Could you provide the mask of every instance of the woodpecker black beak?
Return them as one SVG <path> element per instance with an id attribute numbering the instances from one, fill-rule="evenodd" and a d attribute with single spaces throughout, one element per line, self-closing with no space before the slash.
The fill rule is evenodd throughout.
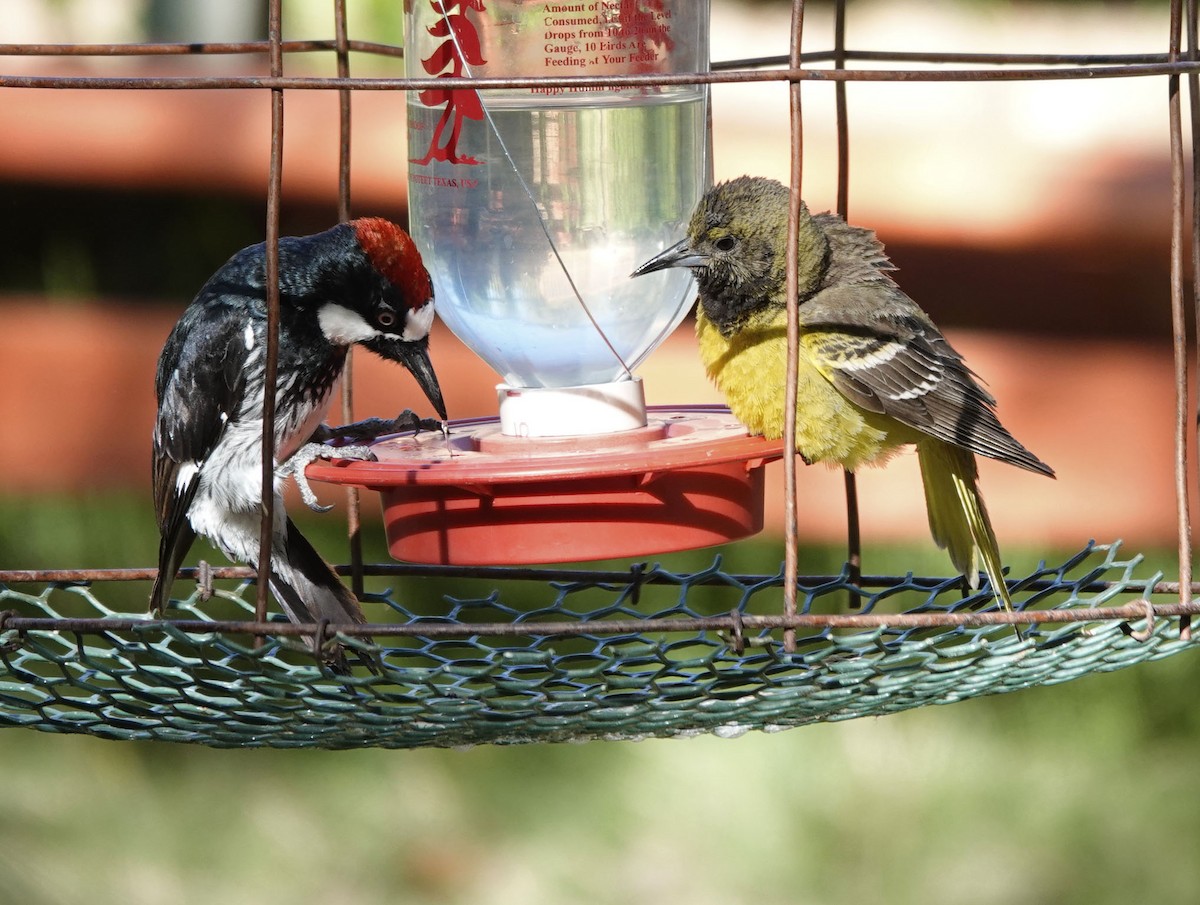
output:
<path id="1" fill-rule="evenodd" d="M 630 277 L 636 277 L 673 267 L 689 267 L 706 266 L 709 259 L 708 255 L 693 252 L 690 247 L 688 239 L 684 239 L 647 261 L 634 270 Z"/>
<path id="2" fill-rule="evenodd" d="M 396 338 L 379 337 L 364 343 L 373 351 L 385 358 L 400 363 L 410 371 L 439 416 L 444 422 L 448 417 L 440 386 L 428 355 L 428 337 L 413 341 L 407 341 Z"/>

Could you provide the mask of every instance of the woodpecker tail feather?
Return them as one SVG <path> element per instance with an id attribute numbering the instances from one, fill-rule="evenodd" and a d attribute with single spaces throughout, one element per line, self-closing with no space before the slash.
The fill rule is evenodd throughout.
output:
<path id="1" fill-rule="evenodd" d="M 963 573 L 972 589 L 978 587 L 980 566 L 987 575 L 996 595 L 1006 610 L 1013 611 L 1012 599 L 1005 584 L 997 541 L 978 484 L 978 473 L 974 453 L 933 438 L 927 438 L 918 444 L 918 454 L 925 491 L 930 529 L 937 546 L 947 550 L 956 569 Z"/>
<path id="2" fill-rule="evenodd" d="M 164 612 L 169 599 L 171 587 L 181 564 L 196 536 L 190 525 L 184 519 L 181 524 L 174 526 L 174 531 L 164 534 L 160 541 L 158 568 L 150 599 L 150 612 L 158 616 Z"/>
<path id="3" fill-rule="evenodd" d="M 286 522 L 286 533 L 283 551 L 276 549 L 272 559 L 271 590 L 291 621 L 298 623 L 316 623 L 326 619 L 333 624 L 364 624 L 366 619 L 356 598 L 288 518 Z M 324 652 L 315 650 L 316 638 L 309 637 L 305 640 L 318 656 L 338 672 L 349 672 L 344 651 L 340 645 L 326 645 Z"/>

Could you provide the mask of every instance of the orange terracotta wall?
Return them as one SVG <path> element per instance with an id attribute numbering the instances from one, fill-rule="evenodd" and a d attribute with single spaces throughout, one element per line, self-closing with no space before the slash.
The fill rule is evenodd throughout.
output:
<path id="1" fill-rule="evenodd" d="M 998 531 L 1007 539 L 1037 544 L 1122 539 L 1141 544 L 1171 543 L 1174 531 L 1171 360 L 1166 343 L 1071 340 L 952 330 L 949 336 L 1000 401 L 999 413 L 1012 432 L 1059 471 L 1054 481 L 985 460 L 981 461 L 982 484 Z M 80 491 L 92 488 L 129 488 L 148 493 L 150 433 L 154 414 L 153 381 L 155 361 L 176 314 L 164 309 L 9 300 L 0 303 L 0 473 L 4 492 Z M 860 477 L 864 533 L 877 540 L 926 537 L 925 517 L 915 457 L 904 454 L 885 469 L 868 469 Z M 496 376 L 449 332 L 439 326 L 431 343 L 452 419 L 494 414 Z M 651 405 L 721 401 L 698 364 L 687 323 L 640 368 Z M 391 414 L 410 405 L 431 415 L 407 372 L 364 353 L 355 356 L 356 417 Z M 841 475 L 827 468 L 813 466 L 800 472 L 802 527 L 805 538 L 837 541 L 844 530 Z M 773 465 L 769 478 L 768 526 L 782 525 L 782 469 Z"/>

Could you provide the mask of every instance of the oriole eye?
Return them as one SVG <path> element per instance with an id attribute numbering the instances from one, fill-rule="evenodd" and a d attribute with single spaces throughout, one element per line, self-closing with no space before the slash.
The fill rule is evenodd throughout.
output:
<path id="1" fill-rule="evenodd" d="M 381 311 L 376 318 L 378 324 L 382 327 L 390 327 L 394 325 L 397 319 L 395 313 L 390 311 Z"/>
<path id="2" fill-rule="evenodd" d="M 731 235 L 725 235 L 718 239 L 714 244 L 718 250 L 727 252 L 732 250 L 737 244 L 737 239 Z"/>

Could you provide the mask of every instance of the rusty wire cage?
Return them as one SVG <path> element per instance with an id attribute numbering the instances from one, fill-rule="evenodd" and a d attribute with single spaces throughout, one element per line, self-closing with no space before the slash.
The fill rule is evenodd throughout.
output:
<path id="1" fill-rule="evenodd" d="M 198 585 L 164 620 L 107 606 L 103 594 L 115 582 L 149 582 L 154 569 L 0 570 L 0 725 L 121 739 L 150 738 L 224 746 L 326 747 L 452 745 L 660 736 L 769 730 L 898 710 L 1063 681 L 1167 656 L 1191 648 L 1192 583 L 1187 435 L 1196 417 L 1187 386 L 1184 256 L 1200 259 L 1196 237 L 1185 247 L 1185 172 L 1196 167 L 1195 131 L 1191 158 L 1185 157 L 1179 81 L 1189 80 L 1193 123 L 1199 118 L 1196 0 L 1171 2 L 1165 54 L 1136 56 L 883 53 L 846 49 L 844 2 L 838 2 L 831 50 L 800 53 L 804 3 L 794 2 L 789 57 L 714 62 L 711 72 L 671 77 L 684 84 L 780 80 L 791 87 L 792 183 L 801 183 L 801 84 L 814 79 L 836 83 L 841 209 L 848 196 L 846 83 L 853 81 L 961 81 L 1152 78 L 1168 85 L 1172 179 L 1171 306 L 1175 340 L 1178 574 L 1169 580 L 1115 544 L 1087 547 L 1069 559 L 1009 580 L 1017 612 L 998 611 L 989 587 L 964 596 L 959 577 L 861 576 L 851 564 L 836 575 L 797 575 L 795 513 L 788 521 L 782 566 L 777 573 L 752 575 L 725 572 L 720 561 L 688 575 L 639 564 L 623 570 L 468 568 L 362 563 L 357 545 L 344 575 L 395 575 L 485 582 L 490 591 L 401 601 L 389 594 L 365 596 L 372 622 L 363 626 L 296 625 L 267 618 L 266 584 L 242 567 L 182 571 Z M 0 88 L 31 90 L 61 87 L 124 90 L 251 89 L 271 95 L 271 152 L 266 221 L 268 274 L 277 269 L 285 90 L 337 91 L 340 99 L 339 218 L 349 217 L 351 97 L 361 91 L 403 92 L 450 85 L 444 80 L 352 77 L 350 53 L 401 56 L 403 48 L 349 38 L 344 0 L 333 0 L 333 39 L 295 43 L 281 39 L 281 0 L 270 0 L 268 41 L 232 44 L 0 45 L 0 56 L 242 55 L 268 61 L 258 75 L 64 77 L 0 75 Z M 298 644 L 305 632 L 371 651 L 382 669 L 336 677 Z M 453 87 L 638 85 L 661 76 L 457 79 Z M 284 59 L 299 52 L 334 54 L 337 77 L 286 76 Z M 866 60 L 926 68 L 854 69 Z M 795 455 L 787 455 L 787 493 L 795 494 Z M 352 539 L 359 532 L 357 503 L 352 494 L 349 518 Z M 272 324 L 277 323 L 278 288 L 271 287 Z M 235 582 L 214 591 L 213 578 Z"/>

